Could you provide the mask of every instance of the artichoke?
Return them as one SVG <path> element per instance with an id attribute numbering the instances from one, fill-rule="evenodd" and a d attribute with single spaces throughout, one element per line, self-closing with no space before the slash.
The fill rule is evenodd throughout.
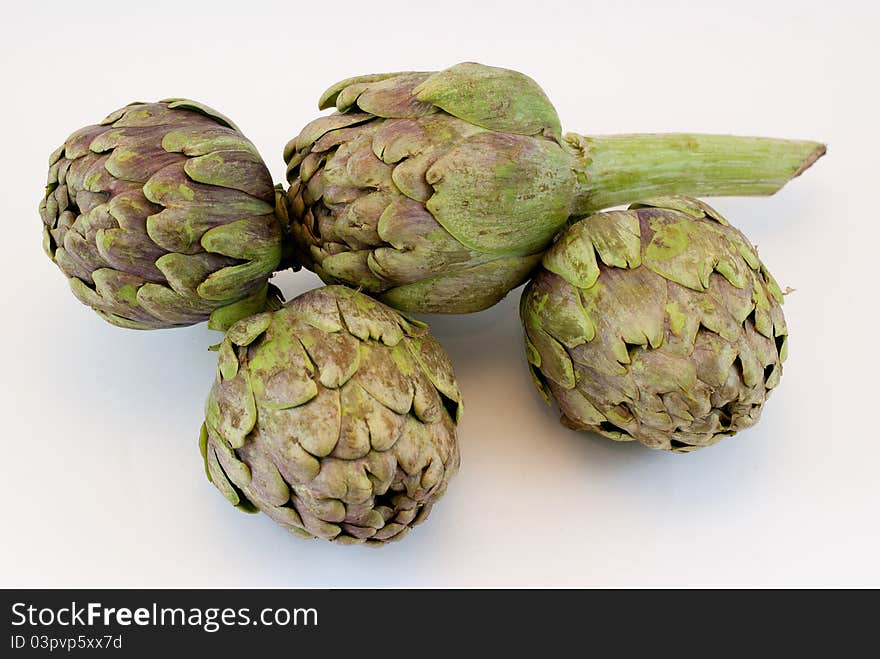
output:
<path id="1" fill-rule="evenodd" d="M 149 329 L 189 325 L 208 319 L 212 328 L 223 329 L 239 318 L 262 310 L 275 293 L 267 282 L 281 257 L 281 224 L 275 213 L 275 192 L 269 173 L 256 149 L 230 120 L 207 106 L 185 99 L 170 99 L 155 103 L 133 103 L 111 114 L 99 124 L 76 131 L 52 154 L 45 196 L 39 207 L 44 226 L 44 249 L 69 280 L 74 295 L 112 324 L 130 328 Z"/>
<path id="2" fill-rule="evenodd" d="M 261 313 L 231 326 L 219 348 L 218 373 L 208 401 L 200 442 L 209 479 L 234 505 L 249 511 L 259 510 L 298 535 L 347 543 L 380 543 L 401 538 L 414 525 L 424 520 L 460 465 L 455 429 L 462 410 L 461 398 L 448 356 L 425 326 L 356 291 L 339 285 L 314 290 L 295 298 L 278 311 Z"/>
<path id="3" fill-rule="evenodd" d="M 488 308 L 525 280 L 545 249 L 569 218 L 587 215 L 594 210 L 658 194 L 681 193 L 708 195 L 771 194 L 825 153 L 823 145 L 812 142 L 688 134 L 587 137 L 562 133 L 557 113 L 540 87 L 522 73 L 466 62 L 437 73 L 395 73 L 351 78 L 333 86 L 320 98 L 320 109 L 336 106 L 337 112 L 311 122 L 286 147 L 290 233 L 300 261 L 327 282 L 354 285 L 405 311 L 460 313 Z"/>
<path id="4" fill-rule="evenodd" d="M 684 452 L 712 444 L 756 423 L 765 400 L 780 381 L 788 334 L 781 307 L 783 294 L 746 238 L 708 205 L 688 197 L 668 196 L 634 204 L 627 210 L 597 213 L 572 225 L 544 255 L 541 267 L 522 295 L 520 310 L 525 332 L 526 351 L 536 385 L 547 400 L 556 399 L 565 425 L 623 441 L 637 440 L 649 447 Z"/>

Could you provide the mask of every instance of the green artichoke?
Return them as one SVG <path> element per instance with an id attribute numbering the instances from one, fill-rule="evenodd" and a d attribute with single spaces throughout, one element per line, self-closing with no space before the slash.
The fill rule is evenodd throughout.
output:
<path id="1" fill-rule="evenodd" d="M 562 422 L 571 428 L 596 432 L 617 441 L 637 440 L 649 447 L 684 452 L 714 443 L 756 423 L 766 399 L 779 382 L 786 353 L 787 330 L 782 311 L 782 292 L 746 238 L 710 207 L 695 199 L 670 195 L 635 204 L 627 210 L 597 213 L 572 225 L 544 255 L 541 267 L 522 295 L 520 311 L 525 331 L 526 351 L 537 388 L 548 401 L 554 397 L 562 413 Z"/>
<path id="2" fill-rule="evenodd" d="M 771 194 L 821 156 L 825 146 L 812 142 L 688 134 L 591 137 L 562 133 L 558 116 L 545 94 L 533 80 L 517 72 L 466 62 L 437 73 L 396 73 L 350 78 L 331 87 L 320 99 L 320 109 L 335 106 L 338 112 L 309 123 L 286 147 L 290 233 L 300 261 L 327 282 L 354 285 L 405 311 L 460 313 L 486 309 L 524 281 L 549 243 L 570 217 L 584 216 L 594 210 L 657 194 L 682 193 L 708 195 Z"/>
<path id="3" fill-rule="evenodd" d="M 275 214 L 275 192 L 270 175 L 253 144 L 223 115 L 195 101 L 171 98 L 157 103 L 133 103 L 111 114 L 99 124 L 76 131 L 52 154 L 45 196 L 39 207 L 44 226 L 44 249 L 69 280 L 73 294 L 109 322 L 127 328 L 148 329 L 190 325 L 208 319 L 212 328 L 223 329 L 238 319 L 266 308 L 267 297 L 275 294 L 267 281 L 281 258 L 281 225 Z"/>
<path id="4" fill-rule="evenodd" d="M 278 311 L 261 313 L 232 325 L 219 347 L 218 376 L 209 396 L 200 442 L 209 478 L 233 504 L 250 511 L 260 510 L 294 533 L 344 543 L 380 543 L 401 538 L 414 525 L 424 520 L 460 465 L 455 429 L 462 410 L 461 398 L 448 356 L 425 326 L 356 291 L 339 285 L 314 290 L 295 298 Z"/>

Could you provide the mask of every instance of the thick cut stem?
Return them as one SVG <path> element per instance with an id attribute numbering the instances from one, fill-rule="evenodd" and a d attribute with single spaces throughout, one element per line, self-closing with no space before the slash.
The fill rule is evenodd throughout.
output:
<path id="1" fill-rule="evenodd" d="M 685 194 L 695 196 L 738 196 L 771 195 L 808 168 L 825 153 L 825 145 L 816 142 L 706 134 L 633 134 L 587 137 L 567 133 L 565 143 L 581 164 L 572 215 L 583 216 L 600 209 L 665 194 Z"/>

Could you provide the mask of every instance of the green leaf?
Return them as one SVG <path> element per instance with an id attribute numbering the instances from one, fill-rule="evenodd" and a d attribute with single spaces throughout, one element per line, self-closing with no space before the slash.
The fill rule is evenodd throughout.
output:
<path id="1" fill-rule="evenodd" d="M 519 72 L 470 62 L 465 62 L 434 74 L 414 89 L 418 100 L 431 103 L 452 115 L 491 130 L 516 133 L 523 135 L 545 135 L 559 141 L 561 137 L 561 125 L 556 111 L 539 85 L 532 79 Z"/>

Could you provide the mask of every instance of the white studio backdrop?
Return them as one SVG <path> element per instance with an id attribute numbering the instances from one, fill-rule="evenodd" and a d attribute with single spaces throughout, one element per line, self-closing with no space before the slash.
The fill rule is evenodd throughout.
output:
<path id="1" fill-rule="evenodd" d="M 880 586 L 878 506 L 877 349 L 876 235 L 878 6 L 872 2 L 636 2 L 232 3 L 13 3 L 2 24 L 3 125 L 4 305 L 0 481 L 4 491 L 0 548 L 0 586 Z M 692 131 L 817 139 L 829 143 L 829 155 L 773 198 L 709 200 L 757 245 L 779 283 L 797 289 L 785 301 L 792 348 L 781 385 L 771 398 L 759 426 L 693 455 L 664 454 L 566 430 L 534 391 L 525 364 L 517 313 L 518 291 L 487 313 L 427 318 L 453 358 L 467 409 L 460 430 L 463 467 L 429 520 L 400 543 L 376 550 L 297 540 L 265 517 L 236 512 L 205 479 L 196 440 L 205 398 L 214 374 L 214 355 L 206 349 L 220 337 L 204 327 L 136 333 L 111 327 L 72 297 L 62 276 L 42 252 L 38 206 L 50 153 L 72 131 L 129 102 L 187 95 L 231 116 L 263 154 L 276 181 L 283 181 L 282 148 L 317 112 L 317 96 L 334 81 L 366 72 L 440 69 L 466 59 L 521 70 L 542 84 L 568 130 L 586 133 Z M 288 298 L 321 284 L 306 271 L 275 277 Z"/>

